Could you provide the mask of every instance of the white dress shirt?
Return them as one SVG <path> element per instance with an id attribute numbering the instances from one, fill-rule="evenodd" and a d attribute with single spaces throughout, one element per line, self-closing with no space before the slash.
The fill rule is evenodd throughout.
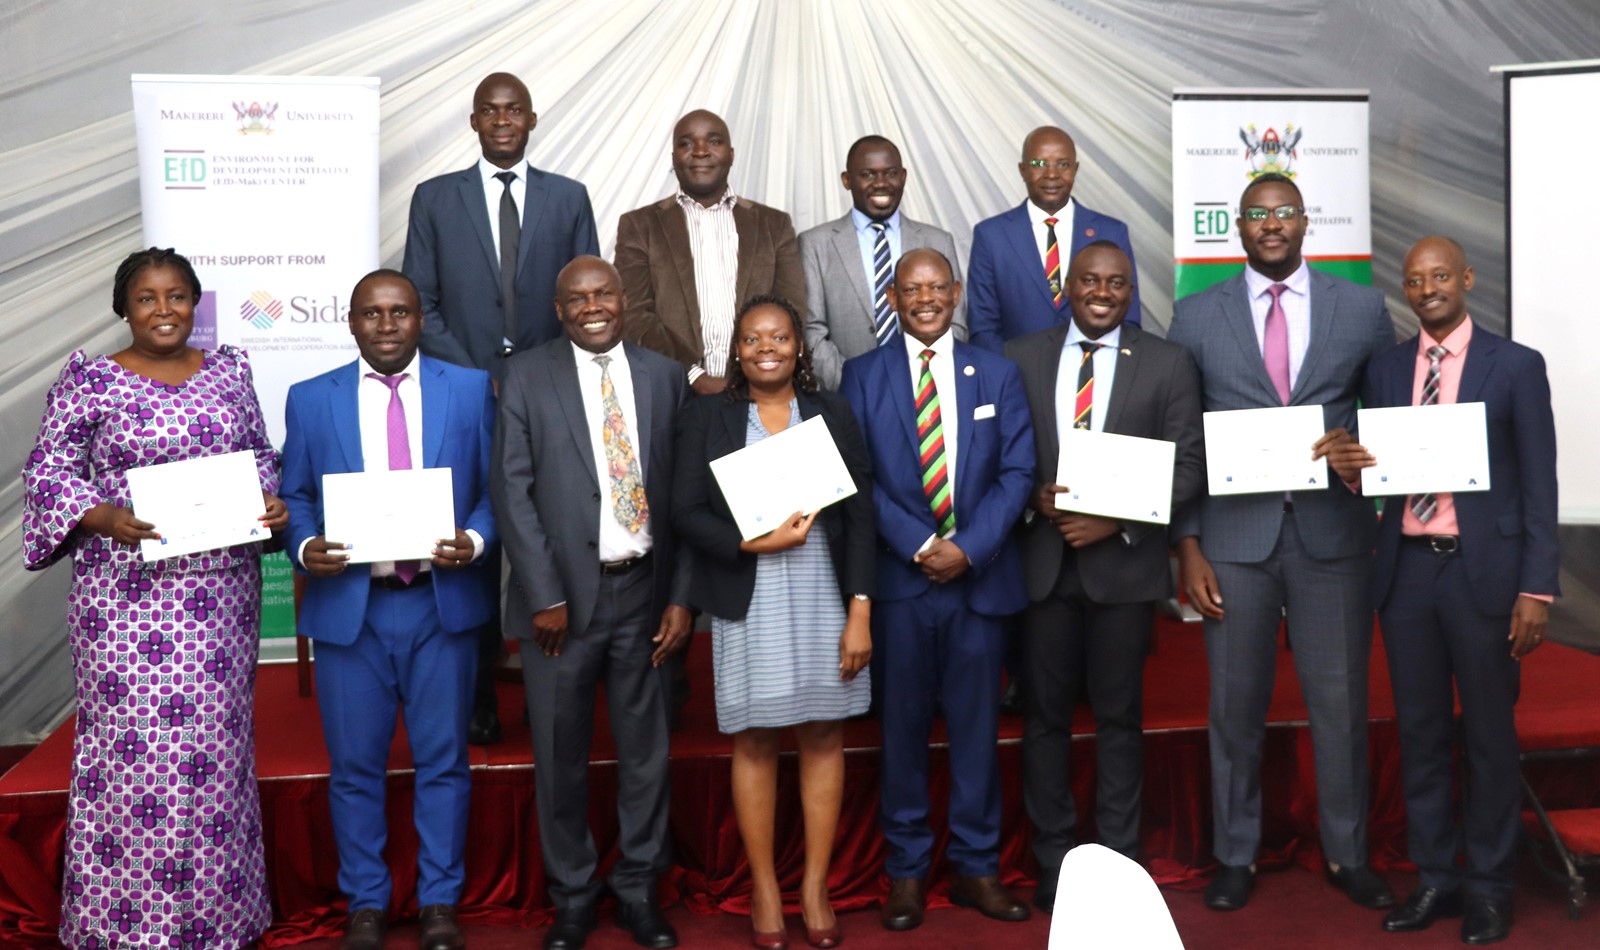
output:
<path id="1" fill-rule="evenodd" d="M 527 180 L 531 165 L 524 159 L 508 169 L 502 169 L 480 157 L 477 166 L 482 179 L 492 246 L 495 251 L 497 264 L 500 245 L 499 237 L 499 211 L 501 199 L 505 186 L 494 176 L 504 171 L 512 171 L 517 177 L 511 182 L 510 189 L 513 201 L 516 207 L 518 220 L 522 221 Z"/>
<path id="2" fill-rule="evenodd" d="M 852 222 L 856 232 L 869 295 L 869 307 L 875 287 L 874 251 L 877 239 L 877 232 L 872 226 L 874 220 L 853 207 L 851 213 Z M 891 271 L 902 254 L 902 224 L 900 212 L 896 210 L 891 216 L 883 221 L 889 250 Z"/>
<path id="3" fill-rule="evenodd" d="M 903 335 L 910 368 L 912 399 L 916 398 L 922 363 L 921 353 L 925 349 L 932 349 L 936 355 L 930 359 L 929 365 L 939 400 L 951 504 L 955 514 L 957 530 L 948 537 L 954 538 L 959 531 L 962 513 L 955 489 L 957 482 L 957 454 L 959 422 L 960 417 L 956 389 L 956 372 L 954 350 L 955 338 L 949 329 L 930 345 L 923 344 L 908 333 Z M 920 550 L 926 550 L 938 536 L 936 531 L 923 545 Z"/>
<path id="4" fill-rule="evenodd" d="M 1069 198 L 1066 204 L 1055 213 L 1046 212 L 1030 201 L 1028 209 L 1039 254 L 1041 273 L 1044 267 L 1048 248 L 1046 219 L 1053 217 L 1057 219 L 1054 227 L 1060 259 L 1061 278 L 1063 287 L 1070 262 L 1075 216 L 1075 200 Z"/>
<path id="5" fill-rule="evenodd" d="M 617 519 L 610 489 L 611 480 L 602 435 L 606 419 L 601 390 L 602 370 L 596 359 L 597 355 L 611 356 L 611 361 L 607 369 L 625 421 L 628 436 L 643 477 L 644 461 L 640 453 L 639 428 L 630 367 L 624 346 L 620 342 L 604 354 L 596 354 L 572 344 L 601 500 L 599 510 L 598 555 L 602 563 L 626 561 L 651 551 L 652 541 L 649 522 L 638 533 L 631 532 Z"/>
<path id="6" fill-rule="evenodd" d="M 1280 295 L 1288 332 L 1289 378 L 1291 391 L 1297 381 L 1310 341 L 1310 267 L 1303 259 L 1296 271 L 1283 281 L 1288 289 Z M 1258 345 L 1264 353 L 1265 325 L 1272 303 L 1269 289 L 1277 282 L 1261 274 L 1247 265 L 1244 272 Z"/>
<path id="7" fill-rule="evenodd" d="M 1058 445 L 1066 431 L 1072 428 L 1076 410 L 1076 392 L 1083 352 L 1080 344 L 1088 339 L 1073 321 L 1063 344 L 1063 352 L 1058 368 L 1055 393 Z M 1093 385 L 1090 415 L 1090 430 L 1096 432 L 1104 431 L 1106 411 L 1109 407 L 1120 350 L 1121 324 L 1095 341 L 1103 344 L 1093 354 Z"/>
<path id="8" fill-rule="evenodd" d="M 726 376 L 738 301 L 736 300 L 739 241 L 733 209 L 737 199 L 730 188 L 716 204 L 708 208 L 686 194 L 680 187 L 674 196 L 684 213 L 694 262 L 694 282 L 701 326 L 703 353 L 702 361 L 688 370 L 688 379 L 691 384 L 701 375 Z"/>

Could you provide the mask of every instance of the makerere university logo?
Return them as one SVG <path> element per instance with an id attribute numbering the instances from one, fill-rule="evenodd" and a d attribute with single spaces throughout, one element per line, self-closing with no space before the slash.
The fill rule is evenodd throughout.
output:
<path id="1" fill-rule="evenodd" d="M 1253 179 L 1260 175 L 1272 173 L 1294 178 L 1296 174 L 1292 169 L 1293 162 L 1298 158 L 1296 147 L 1301 139 L 1303 130 L 1291 124 L 1286 125 L 1281 137 L 1275 129 L 1270 127 L 1258 137 L 1255 124 L 1240 129 L 1240 136 L 1246 147 L 1245 158 L 1251 164 L 1247 176 Z"/>
<path id="2" fill-rule="evenodd" d="M 236 114 L 240 134 L 262 133 L 271 134 L 274 128 L 278 106 L 277 102 L 269 102 L 264 105 L 257 101 L 252 101 L 247 105 L 243 101 L 231 103 Z"/>
<path id="3" fill-rule="evenodd" d="M 240 304 L 240 318 L 260 330 L 270 330 L 285 312 L 283 304 L 266 291 L 254 291 Z"/>

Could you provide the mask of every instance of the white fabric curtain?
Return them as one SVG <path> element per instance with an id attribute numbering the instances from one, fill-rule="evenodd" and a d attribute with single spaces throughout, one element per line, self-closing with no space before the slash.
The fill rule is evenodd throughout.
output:
<path id="1" fill-rule="evenodd" d="M 466 123 L 472 89 L 486 72 L 507 69 L 527 81 L 540 117 L 529 158 L 588 184 L 607 254 L 619 215 L 670 191 L 669 129 L 689 108 L 708 107 L 728 120 L 738 153 L 731 180 L 738 193 L 789 211 L 802 229 L 844 213 L 848 195 L 837 183 L 847 145 L 862 133 L 884 133 L 898 142 L 910 172 L 906 212 L 952 230 L 964 255 L 974 223 L 1021 201 L 1016 166 L 1022 136 L 1038 124 L 1060 124 L 1076 136 L 1082 163 L 1075 196 L 1131 226 L 1149 325 L 1165 326 L 1171 307 L 1169 92 L 1175 86 L 1370 87 L 1375 267 L 1378 283 L 1393 295 L 1398 257 L 1417 235 L 1438 230 L 1461 239 L 1479 272 L 1474 315 L 1503 326 L 1503 168 L 1500 88 L 1490 64 L 1592 57 L 1600 38 L 1600 9 L 1590 0 L 1535 0 L 1497 5 L 1476 0 L 1189 0 L 492 0 L 400 3 L 375 0 L 172 0 L 109 5 L 97 0 L 14 0 L 0 10 L 0 328 L 0 471 L 17 473 L 32 443 L 46 390 L 70 349 L 119 349 L 125 334 L 108 309 L 114 264 L 142 243 L 128 77 L 132 72 L 379 75 L 383 83 L 381 250 L 386 263 L 399 264 L 411 189 L 421 179 L 470 164 L 478 146 Z M 30 741 L 55 727 L 73 704 L 63 618 L 69 567 L 25 575 L 12 545 L 12 569 L 0 573 L 0 745 Z M 0 479 L 0 524 L 18 538 L 20 479 Z"/>

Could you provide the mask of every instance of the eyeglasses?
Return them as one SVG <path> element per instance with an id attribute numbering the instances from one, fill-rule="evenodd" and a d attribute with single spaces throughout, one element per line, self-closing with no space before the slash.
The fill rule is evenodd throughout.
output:
<path id="1" fill-rule="evenodd" d="M 1243 209 L 1242 215 L 1245 220 L 1260 222 L 1265 220 L 1270 215 L 1281 221 L 1293 221 L 1305 213 L 1302 207 L 1291 205 L 1285 205 L 1270 209 L 1259 206 L 1251 206 Z"/>
<path id="2" fill-rule="evenodd" d="M 1072 171 L 1077 165 L 1077 161 L 1061 159 L 1053 162 L 1043 159 L 1030 159 L 1025 162 L 1030 168 L 1042 170 L 1052 168 L 1059 172 L 1064 173 Z"/>

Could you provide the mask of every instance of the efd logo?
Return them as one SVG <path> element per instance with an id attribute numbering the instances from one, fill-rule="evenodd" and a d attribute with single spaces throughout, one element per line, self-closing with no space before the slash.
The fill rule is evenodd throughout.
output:
<path id="1" fill-rule="evenodd" d="M 260 330 L 270 330 L 283 315 L 283 304 L 265 291 L 256 291 L 251 293 L 247 299 L 240 304 L 240 318 Z"/>
<path id="2" fill-rule="evenodd" d="M 1298 158 L 1296 147 L 1304 131 L 1291 124 L 1286 125 L 1282 137 L 1270 126 L 1262 136 L 1256 136 L 1256 126 L 1251 124 L 1240 130 L 1240 136 L 1246 147 L 1245 156 L 1251 167 L 1247 175 L 1251 178 L 1270 173 L 1281 174 L 1293 179 L 1296 174 L 1292 169 L 1293 161 Z"/>
<path id="3" fill-rule="evenodd" d="M 271 134 L 275 123 L 278 103 L 269 102 L 264 105 L 254 100 L 247 105 L 241 101 L 232 103 L 232 107 L 236 113 L 240 134 L 259 133 Z"/>

